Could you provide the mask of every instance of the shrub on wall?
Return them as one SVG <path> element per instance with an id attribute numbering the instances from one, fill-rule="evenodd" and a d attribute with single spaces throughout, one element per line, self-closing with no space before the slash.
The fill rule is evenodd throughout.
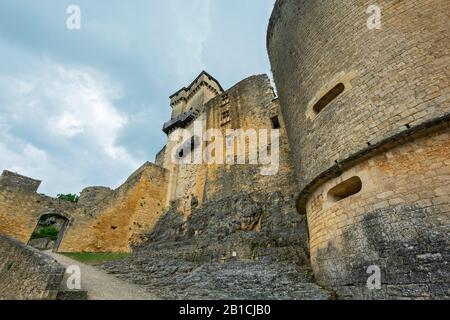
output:
<path id="1" fill-rule="evenodd" d="M 74 194 L 58 194 L 57 197 L 58 199 L 71 202 L 76 203 L 79 201 L 79 196 Z"/>

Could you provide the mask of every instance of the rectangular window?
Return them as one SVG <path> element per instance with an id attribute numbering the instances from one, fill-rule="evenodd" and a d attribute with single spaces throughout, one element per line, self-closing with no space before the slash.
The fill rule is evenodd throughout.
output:
<path id="1" fill-rule="evenodd" d="M 280 129 L 281 127 L 278 116 L 273 117 L 271 118 L 272 126 L 273 129 Z"/>

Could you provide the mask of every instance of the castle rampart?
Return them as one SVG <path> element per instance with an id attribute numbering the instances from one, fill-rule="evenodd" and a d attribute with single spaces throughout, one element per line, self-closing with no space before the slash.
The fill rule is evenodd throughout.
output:
<path id="1" fill-rule="evenodd" d="M 41 181 L 33 179 L 5 170 L 0 177 L 0 188 L 8 189 L 13 190 L 19 190 L 23 192 L 36 192 L 41 184 Z"/>
<path id="2" fill-rule="evenodd" d="M 168 177 L 168 172 L 164 169 L 150 163 L 146 163 L 140 168 L 121 186 L 115 190 L 100 187 L 86 188 L 81 194 L 79 203 L 73 203 L 39 194 L 29 188 L 24 189 L 0 187 L 0 234 L 10 236 L 26 244 L 30 239 L 40 218 L 46 215 L 56 215 L 68 220 L 68 224 L 57 250 L 61 252 L 130 252 L 132 244 L 136 244 L 142 242 L 164 212 L 167 193 Z M 5 172 L 2 176 L 3 181 L 12 176 L 22 185 L 22 181 L 36 181 L 16 174 Z"/>
<path id="3" fill-rule="evenodd" d="M 0 300 L 55 300 L 60 290 L 60 285 L 64 276 L 65 268 L 58 263 L 52 258 L 45 254 L 35 249 L 25 245 L 14 239 L 0 235 Z"/>
<path id="4" fill-rule="evenodd" d="M 284 116 L 299 184 L 299 211 L 308 215 L 312 264 L 318 281 L 345 297 L 448 297 L 448 273 L 449 253 L 448 232 L 450 203 L 448 181 L 450 176 L 448 123 L 450 111 L 449 58 L 449 28 L 447 13 L 450 9 L 449 1 L 378 1 L 382 15 L 382 29 L 370 30 L 367 26 L 369 1 L 316 1 L 278 0 L 268 30 L 268 50 Z M 368 291 L 366 269 L 372 265 L 381 267 L 383 285 L 380 291 Z"/>
<path id="5" fill-rule="evenodd" d="M 177 201 L 181 211 L 189 216 L 192 205 L 196 207 L 206 202 L 230 196 L 239 193 L 243 194 L 258 193 L 266 195 L 275 192 L 281 192 L 286 199 L 296 196 L 296 184 L 285 127 L 278 100 L 274 97 L 274 92 L 267 75 L 258 75 L 244 79 L 229 89 L 208 100 L 199 110 L 204 110 L 197 115 L 195 121 L 200 125 L 203 135 L 191 151 L 192 153 L 199 147 L 204 153 L 211 141 L 205 141 L 207 131 L 212 129 L 221 132 L 223 143 L 221 152 L 225 155 L 223 163 L 207 163 L 202 155 L 202 163 L 174 164 L 172 157 L 175 149 L 179 144 L 171 140 L 171 135 L 175 134 L 175 130 L 169 133 L 169 140 L 166 146 L 157 156 L 157 162 L 170 171 L 169 194 L 169 203 Z M 258 135 L 258 130 L 265 130 L 269 146 L 268 155 L 272 143 L 270 135 L 275 123 L 280 132 L 279 151 L 279 162 L 273 175 L 262 175 L 260 169 L 271 164 L 251 164 L 249 160 L 249 148 L 244 149 L 247 164 L 227 164 L 225 158 L 227 144 L 237 144 L 236 138 L 227 136 L 227 130 L 254 130 Z M 180 127 L 191 135 L 195 135 L 194 128 L 196 123 L 192 122 L 188 125 Z M 245 141 L 247 148 L 250 141 Z M 190 153 L 183 156 L 191 156 Z"/>

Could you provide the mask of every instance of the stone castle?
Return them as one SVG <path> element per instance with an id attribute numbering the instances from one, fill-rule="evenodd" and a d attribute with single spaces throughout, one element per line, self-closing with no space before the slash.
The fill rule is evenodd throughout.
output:
<path id="1" fill-rule="evenodd" d="M 170 97 L 171 118 L 163 127 L 169 142 L 157 155 L 155 163 L 145 163 L 120 188 L 90 187 L 82 191 L 77 204 L 38 194 L 39 181 L 5 170 L 0 178 L 0 233 L 28 244 L 39 223 L 51 217 L 59 221 L 61 231 L 51 247 L 58 252 L 133 252 L 131 257 L 123 261 L 105 264 L 104 269 L 120 277 L 145 286 L 162 298 L 249 298 L 324 299 L 335 297 L 343 299 L 368 298 L 372 299 L 405 298 L 437 299 L 450 298 L 450 49 L 448 15 L 449 1 L 379 1 L 383 14 L 383 28 L 371 31 L 366 27 L 368 1 L 336 1 L 277 0 L 269 23 L 267 45 L 279 98 L 265 75 L 253 76 L 226 90 L 208 72 L 202 72 L 193 82 Z M 229 129 L 279 130 L 279 161 L 277 175 L 261 175 L 262 164 L 177 163 L 172 160 L 175 153 L 180 158 L 191 157 L 199 149 L 207 149 L 211 142 L 196 136 L 195 124 L 205 131 L 215 129 L 225 137 L 225 146 L 236 141 L 226 135 Z M 367 287 L 370 268 L 380 269 L 381 285 L 374 290 Z M 181 145 L 172 137 L 181 131 L 188 133 Z M 265 147 L 273 152 L 273 140 Z M 244 146 L 253 143 L 250 136 Z M 251 157 L 247 148 L 244 155 Z"/>

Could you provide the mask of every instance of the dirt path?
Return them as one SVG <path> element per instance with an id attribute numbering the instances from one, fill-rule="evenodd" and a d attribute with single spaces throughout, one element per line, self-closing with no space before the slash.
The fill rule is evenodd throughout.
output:
<path id="1" fill-rule="evenodd" d="M 142 288 L 136 285 L 125 282 L 98 269 L 92 266 L 87 265 L 69 258 L 65 256 L 50 252 L 46 252 L 65 267 L 76 265 L 80 267 L 81 273 L 81 290 L 89 292 L 88 293 L 89 300 L 158 300 L 158 298 L 147 292 Z"/>

